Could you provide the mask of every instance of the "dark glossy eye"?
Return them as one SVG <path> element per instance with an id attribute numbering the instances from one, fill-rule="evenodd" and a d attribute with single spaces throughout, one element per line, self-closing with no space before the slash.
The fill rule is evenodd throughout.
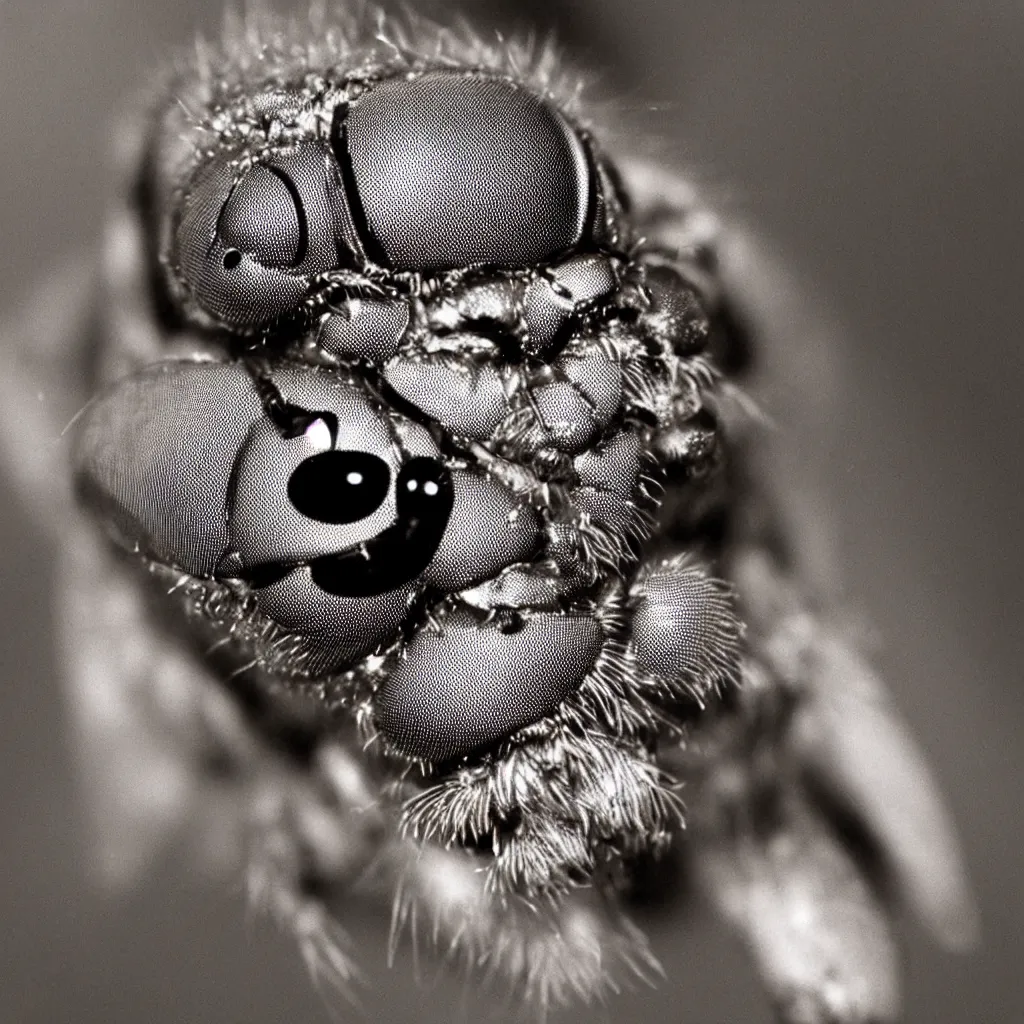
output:
<path id="1" fill-rule="evenodd" d="M 402 468 L 397 481 L 396 505 L 399 517 L 407 519 L 423 519 L 442 514 L 446 523 L 452 500 L 452 486 L 449 472 L 443 465 L 431 458 L 420 457 L 412 459 Z"/>
<path id="2" fill-rule="evenodd" d="M 382 594 L 404 586 L 424 571 L 434 557 L 449 521 L 454 498 L 451 474 L 444 465 L 430 457 L 415 457 L 403 466 L 396 478 L 396 520 L 394 524 L 361 545 L 359 549 L 319 558 L 311 562 L 312 580 L 324 591 L 338 596 L 367 597 Z"/>
<path id="3" fill-rule="evenodd" d="M 286 267 L 301 264 L 306 248 L 306 226 L 300 198 L 291 180 L 280 171 L 263 165 L 255 165 L 246 172 L 233 189 L 221 213 L 218 226 L 218 234 L 225 245 L 241 254 L 251 254 L 259 263 L 269 267 Z M 231 269 L 229 262 L 226 255 L 224 269 Z"/>
<path id="4" fill-rule="evenodd" d="M 309 518 L 328 524 L 354 523 L 365 518 L 378 509 L 387 496 L 390 485 L 390 469 L 382 459 L 369 453 L 356 451 L 327 451 L 308 457 L 292 472 L 288 484 L 288 496 L 296 510 Z"/>
<path id="5" fill-rule="evenodd" d="M 413 79 L 387 79 L 364 94 L 335 126 L 333 143 L 338 163 L 351 178 L 350 200 L 362 205 L 356 216 L 369 255 L 382 264 L 404 270 L 443 270 L 480 263 L 515 266 L 546 262 L 576 246 L 584 232 L 593 188 L 587 155 L 577 134 L 554 107 L 508 80 L 471 73 L 437 71 Z"/>

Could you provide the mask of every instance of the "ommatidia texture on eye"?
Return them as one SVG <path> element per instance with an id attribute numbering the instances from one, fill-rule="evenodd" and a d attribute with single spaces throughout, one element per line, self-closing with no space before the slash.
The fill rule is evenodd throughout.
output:
<path id="1" fill-rule="evenodd" d="M 709 324 L 697 290 L 661 253 L 637 250 L 621 196 L 593 138 L 545 95 L 506 73 L 429 65 L 326 76 L 318 83 L 223 95 L 202 120 L 180 126 L 197 144 L 177 156 L 171 213 L 160 224 L 169 301 L 183 300 L 186 330 L 208 334 L 215 358 L 145 366 L 117 383 L 84 414 L 77 460 L 81 494 L 151 563 L 188 574 L 206 595 L 240 608 L 228 627 L 241 653 L 296 681 L 331 679 L 332 700 L 350 704 L 392 752 L 440 767 L 460 758 L 492 757 L 497 744 L 536 744 L 527 727 L 574 728 L 593 715 L 641 757 L 659 729 L 657 703 L 715 691 L 735 670 L 736 626 L 723 588 L 695 563 L 665 562 L 677 586 L 648 601 L 628 590 L 655 526 L 656 494 L 668 471 L 697 478 L 714 467 L 714 425 L 704 398 L 716 376 L 704 350 Z M 637 659 L 667 622 L 684 631 L 710 615 L 694 651 L 678 648 L 675 659 Z M 655 842 L 668 823 L 636 818 L 630 843 Z M 675 458 L 660 462 L 653 452 L 661 435 L 673 437 Z M 641 608 L 649 637 L 634 635 L 633 608 Z M 556 870 L 555 877 L 587 874 L 584 864 Z M 679 443 L 688 431 L 712 443 Z M 612 703 L 625 700 L 636 709 L 611 713 Z"/>
<path id="2" fill-rule="evenodd" d="M 330 271 L 372 267 L 401 274 L 454 270 L 479 265 L 509 267 L 543 266 L 608 233 L 599 178 L 585 140 L 557 109 L 513 81 L 490 74 L 436 69 L 419 74 L 344 81 L 319 100 L 318 117 L 330 130 L 312 133 L 284 151 L 256 157 L 226 149 L 216 160 L 200 165 L 184 188 L 180 220 L 175 227 L 171 259 L 183 284 L 207 313 L 233 326 L 248 327 L 279 316 L 311 296 Z M 282 114 L 297 103 L 294 95 L 284 94 L 278 101 Z M 262 118 L 273 116 L 274 100 L 259 105 Z"/>

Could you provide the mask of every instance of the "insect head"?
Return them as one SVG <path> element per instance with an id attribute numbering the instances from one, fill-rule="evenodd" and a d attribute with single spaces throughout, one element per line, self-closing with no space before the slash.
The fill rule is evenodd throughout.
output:
<path id="1" fill-rule="evenodd" d="M 688 542 L 696 496 L 715 478 L 720 463 L 709 321 L 698 280 L 670 252 L 644 242 L 629 219 L 625 194 L 591 134 L 543 87 L 496 65 L 400 58 L 390 52 L 311 69 L 283 54 L 260 85 L 244 74 L 182 84 L 181 101 L 159 108 L 145 142 L 136 221 L 156 339 L 146 352 L 110 338 L 108 380 L 79 423 L 75 468 L 80 493 L 113 538 L 173 595 L 189 629 L 221 657 L 218 670 L 231 685 L 248 678 L 273 700 L 302 694 L 321 715 L 318 735 L 356 744 L 384 775 L 392 830 L 404 840 L 482 857 L 491 890 L 519 897 L 551 896 L 622 873 L 637 853 L 662 850 L 681 818 L 673 780 L 658 764 L 659 743 L 679 744 L 686 718 L 734 678 L 740 632 L 728 591 Z M 659 493 L 676 493 L 670 519 L 659 521 Z"/>

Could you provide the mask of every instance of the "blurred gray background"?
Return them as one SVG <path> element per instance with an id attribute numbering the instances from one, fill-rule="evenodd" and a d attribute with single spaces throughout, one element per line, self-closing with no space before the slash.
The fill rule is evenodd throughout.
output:
<path id="1" fill-rule="evenodd" d="M 831 510 L 850 599 L 882 628 L 882 664 L 898 704 L 931 759 L 961 831 L 983 916 L 984 946 L 970 957 L 945 955 L 905 922 L 907 1019 L 934 1024 L 1024 1020 L 1020 782 L 1024 768 L 1020 593 L 1024 572 L 1020 524 L 1023 348 L 1019 300 L 1024 262 L 1024 121 L 1024 5 L 1003 0 L 842 3 L 618 0 L 484 1 L 459 5 L 486 23 L 554 25 L 576 58 L 598 70 L 600 94 L 617 97 L 615 116 L 714 189 L 779 248 L 808 296 L 844 326 L 843 387 L 832 415 L 817 436 L 792 439 L 825 474 L 818 481 Z M 210 885 L 169 856 L 139 890 L 113 901 L 88 885 L 79 802 L 51 636 L 51 552 L 6 488 L 0 503 L 3 622 L 0 647 L 0 1022 L 255 1024 L 331 1020 L 291 947 L 268 923 L 248 918 L 236 887 Z M 0 96 L 4 144 L 0 152 L 0 307 L 8 311 L 65 249 L 95 236 L 102 219 L 108 125 L 117 104 L 167 48 L 218 22 L 220 5 L 193 0 L 4 0 L 0 7 Z M 570 1020 L 766 1023 L 769 1013 L 734 939 L 702 912 L 683 923 L 657 918 L 651 923 L 669 978 L 658 990 L 627 993 Z M 388 973 L 382 962 L 386 922 L 358 916 L 350 924 L 368 972 L 361 1010 L 340 1008 L 336 1020 L 501 1021 L 506 1011 L 444 974 L 416 989 L 405 963 Z"/>

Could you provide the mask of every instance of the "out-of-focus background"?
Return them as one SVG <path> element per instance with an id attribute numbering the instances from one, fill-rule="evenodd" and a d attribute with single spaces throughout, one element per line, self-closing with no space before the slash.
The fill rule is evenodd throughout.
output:
<path id="1" fill-rule="evenodd" d="M 1024 348 L 1019 298 L 1024 277 L 1024 6 L 999 0 L 808 4 L 802 0 L 658 2 L 654 0 L 467 0 L 457 6 L 483 24 L 555 27 L 576 60 L 598 71 L 598 94 L 614 100 L 614 117 L 703 182 L 777 247 L 806 296 L 844 327 L 840 394 L 815 436 L 788 438 L 816 469 L 837 538 L 849 598 L 879 625 L 885 646 L 881 661 L 896 701 L 928 755 L 959 826 L 983 915 L 984 945 L 966 958 L 945 954 L 905 921 L 907 1020 L 934 1024 L 1024 1020 L 1024 920 L 1020 783 L 1024 773 L 1021 612 L 1024 559 L 1020 534 Z M 53 643 L 50 547 L 6 487 L 0 498 L 3 627 L 0 635 L 0 1021 L 117 1024 L 313 1024 L 331 1019 L 288 941 L 246 914 L 239 886 L 209 883 L 169 855 L 138 890 L 112 899 L 89 885 L 80 801 Z M 63 252 L 96 235 L 102 220 L 110 116 L 166 50 L 219 21 L 218 5 L 198 0 L 6 0 L 0 7 L 0 240 L 0 307 L 8 312 Z M 701 911 L 683 922 L 664 917 L 650 922 L 669 977 L 657 990 L 640 989 L 568 1019 L 747 1024 L 769 1020 L 766 1004 L 734 938 Z M 341 1006 L 337 1020 L 438 1021 L 503 1020 L 507 1009 L 427 966 L 419 989 L 406 962 L 389 972 L 382 961 L 387 922 L 359 912 L 349 923 L 367 973 L 361 1010 Z"/>

